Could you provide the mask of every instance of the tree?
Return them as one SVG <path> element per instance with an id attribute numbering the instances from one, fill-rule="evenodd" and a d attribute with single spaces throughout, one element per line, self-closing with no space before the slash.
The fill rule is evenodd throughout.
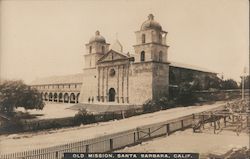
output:
<path id="1" fill-rule="evenodd" d="M 39 93 L 37 89 L 33 88 L 32 87 L 25 84 L 21 81 L 4 81 L 0 83 L 0 112 L 6 114 L 11 114 L 14 112 L 14 108 L 21 107 L 22 107 L 27 110 L 28 109 L 43 109 L 44 105 L 45 105 L 42 99 L 42 97 L 40 93 Z"/>
<path id="2" fill-rule="evenodd" d="M 223 82 L 220 78 L 216 77 L 214 77 L 206 76 L 205 78 L 206 84 L 205 89 L 209 90 L 212 89 L 221 89 L 222 87 L 222 82 Z"/>
<path id="3" fill-rule="evenodd" d="M 244 89 L 250 89 L 250 76 L 248 75 L 244 77 L 244 85 Z M 241 77 L 240 89 L 241 87 L 242 89 L 242 79 L 243 77 Z"/>
<path id="4" fill-rule="evenodd" d="M 238 89 L 239 88 L 237 82 L 232 79 L 229 79 L 222 81 L 222 89 L 226 89 L 224 90 L 231 89 Z"/>

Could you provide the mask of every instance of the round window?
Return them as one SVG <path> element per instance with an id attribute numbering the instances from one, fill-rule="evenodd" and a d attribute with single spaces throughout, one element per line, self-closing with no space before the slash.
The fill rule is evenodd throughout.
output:
<path id="1" fill-rule="evenodd" d="M 112 68 L 109 73 L 109 74 L 111 77 L 115 76 L 115 69 Z"/>

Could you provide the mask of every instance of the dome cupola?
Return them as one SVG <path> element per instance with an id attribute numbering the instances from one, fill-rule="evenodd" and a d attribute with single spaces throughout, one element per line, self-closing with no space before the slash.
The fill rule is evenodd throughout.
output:
<path id="1" fill-rule="evenodd" d="M 160 24 L 154 20 L 154 18 L 153 14 L 149 14 L 148 19 L 149 20 L 147 20 L 143 23 L 141 27 L 141 31 L 144 30 L 152 29 L 162 31 L 162 28 Z"/>
<path id="2" fill-rule="evenodd" d="M 106 42 L 105 38 L 101 35 L 100 36 L 100 32 L 98 31 L 96 31 L 95 34 L 96 35 L 92 37 L 89 41 L 89 43 L 97 42 L 100 43 L 106 43 Z"/>

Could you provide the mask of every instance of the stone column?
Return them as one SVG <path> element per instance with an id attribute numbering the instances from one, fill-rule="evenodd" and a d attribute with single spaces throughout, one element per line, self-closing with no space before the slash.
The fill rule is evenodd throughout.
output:
<path id="1" fill-rule="evenodd" d="M 104 74 L 105 70 L 103 66 L 102 71 L 102 99 L 101 99 L 103 103 L 105 99 L 103 98 L 105 98 L 104 91 L 104 79 L 105 75 Z"/>
<path id="2" fill-rule="evenodd" d="M 59 96 L 60 92 L 58 92 L 57 95 L 57 103 L 60 103 L 60 100 Z"/>
<path id="3" fill-rule="evenodd" d="M 117 91 L 116 100 L 118 104 L 119 102 L 119 95 L 120 97 L 119 92 L 119 66 L 117 66 L 117 72 L 116 70 L 117 74 Z"/>
<path id="4" fill-rule="evenodd" d="M 122 69 L 122 103 L 124 103 L 124 77 L 125 69 L 123 64 Z"/>
<path id="5" fill-rule="evenodd" d="M 75 103 L 77 103 L 77 94 L 74 93 L 75 97 Z"/>
<path id="6" fill-rule="evenodd" d="M 109 75 L 109 68 L 107 67 L 106 80 L 106 102 L 110 101 L 108 100 L 109 96 L 109 95 L 108 92 L 109 94 L 108 85 L 108 81 L 109 77 L 108 79 Z"/>
<path id="7" fill-rule="evenodd" d="M 98 94 L 97 99 L 99 103 L 100 101 L 100 68 L 98 66 L 98 76 L 97 74 L 98 82 Z"/>
<path id="8" fill-rule="evenodd" d="M 126 70 L 127 74 L 127 103 L 129 103 L 129 65 L 127 65 L 127 72 Z"/>

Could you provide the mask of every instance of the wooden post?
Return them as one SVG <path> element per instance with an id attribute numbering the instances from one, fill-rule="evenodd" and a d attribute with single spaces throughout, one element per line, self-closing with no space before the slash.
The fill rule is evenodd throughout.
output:
<path id="1" fill-rule="evenodd" d="M 214 120 L 213 115 L 211 115 L 212 121 L 211 123 L 210 121 L 210 126 L 213 126 L 213 118 Z"/>
<path id="2" fill-rule="evenodd" d="M 90 152 L 89 151 L 89 145 L 86 145 L 86 153 Z"/>
<path id="3" fill-rule="evenodd" d="M 140 134 L 139 129 L 137 129 L 137 133 L 138 141 L 140 140 Z"/>
<path id="4" fill-rule="evenodd" d="M 149 136 L 150 138 L 151 136 L 151 132 L 150 128 L 148 128 Z"/>
<path id="5" fill-rule="evenodd" d="M 215 134 L 216 128 L 216 121 L 214 120 L 214 134 Z M 213 115 L 212 118 L 215 119 Z"/>
<path id="6" fill-rule="evenodd" d="M 136 132 L 134 132 L 134 144 L 136 141 Z"/>
<path id="7" fill-rule="evenodd" d="M 224 118 L 224 125 L 226 128 L 226 115 Z"/>
<path id="8" fill-rule="evenodd" d="M 169 122 L 166 126 L 166 135 L 169 135 L 170 131 L 169 133 Z"/>
<path id="9" fill-rule="evenodd" d="M 113 149 L 113 139 L 110 139 L 110 151 L 114 150 Z"/>
<path id="10" fill-rule="evenodd" d="M 181 120 L 181 129 L 184 130 L 184 122 L 185 121 Z"/>
<path id="11" fill-rule="evenodd" d="M 204 124 L 205 126 L 205 121 L 204 123 L 205 117 L 203 113 L 202 115 L 202 125 L 203 129 L 205 129 Z"/>

